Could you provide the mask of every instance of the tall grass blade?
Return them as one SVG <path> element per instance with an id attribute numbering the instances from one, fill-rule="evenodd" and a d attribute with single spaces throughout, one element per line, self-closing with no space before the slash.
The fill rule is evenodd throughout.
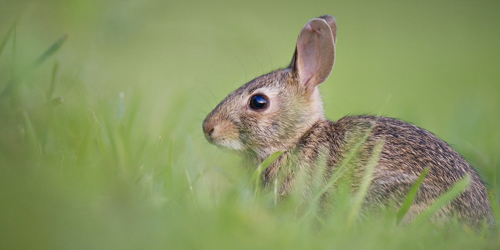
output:
<path id="1" fill-rule="evenodd" d="M 11 80 L 10 80 L 7 86 L 0 95 L 0 100 L 5 98 L 5 97 L 9 96 L 9 94 L 13 91 L 13 87 L 14 87 L 18 80 L 14 78 Z"/>
<path id="2" fill-rule="evenodd" d="M 47 60 L 50 57 L 60 49 L 69 36 L 66 34 L 65 34 L 55 42 L 41 55 L 35 60 L 32 66 L 35 67 L 37 67 Z"/>
<path id="3" fill-rule="evenodd" d="M 301 171 L 302 178 L 297 178 L 299 183 L 295 185 L 297 189 L 294 193 L 301 193 L 301 188 L 305 186 L 311 186 L 312 196 L 313 197 L 312 202 L 309 202 L 308 209 L 306 213 L 302 217 L 302 221 L 306 221 L 307 217 L 309 220 L 309 222 L 312 217 L 316 220 L 318 208 L 321 208 L 319 199 L 323 196 L 317 196 L 316 194 L 323 191 L 323 187 L 325 183 L 325 179 L 326 173 L 329 167 L 327 162 L 329 157 L 329 149 L 325 150 L 319 150 L 320 152 L 318 155 L 317 160 L 314 167 L 314 172 L 310 181 L 310 184 L 304 183 L 300 183 L 300 181 L 304 182 L 305 175 L 309 175 L 308 171 Z"/>
<path id="4" fill-rule="evenodd" d="M 189 173 L 186 167 L 185 170 L 185 171 L 189 185 L 189 187 L 192 197 L 193 195 L 193 200 L 195 199 L 194 194 L 193 185 L 191 181 L 191 177 L 190 179 Z"/>
<path id="5" fill-rule="evenodd" d="M 46 93 L 46 99 L 47 101 L 51 99 L 54 92 L 55 91 L 56 79 L 57 72 L 59 68 L 59 63 L 56 61 L 53 66 L 52 71 L 51 80 L 49 88 Z"/>
<path id="6" fill-rule="evenodd" d="M 105 117 L 105 122 L 111 146 L 114 152 L 114 156 L 116 160 L 117 164 L 117 170 L 122 178 L 128 176 L 128 170 L 126 166 L 128 162 L 127 160 L 128 156 L 126 152 L 126 147 L 125 142 L 121 134 L 118 130 L 116 125 L 110 117 Z"/>
<path id="7" fill-rule="evenodd" d="M 45 103 L 46 106 L 49 107 L 53 107 L 58 105 L 64 103 L 64 99 L 61 97 L 58 97 L 54 98 Z"/>
<path id="8" fill-rule="evenodd" d="M 161 142 L 161 135 L 158 136 L 158 141 L 155 153 L 155 157 L 154 157 L 152 170 L 151 171 L 153 175 L 154 173 L 154 171 L 156 164 L 158 156 L 158 154 Z"/>
<path id="9" fill-rule="evenodd" d="M 0 57 L 5 47 L 16 26 L 16 23 L 14 23 L 8 31 L 6 35 L 2 41 L 2 43 L 0 45 Z"/>
<path id="10" fill-rule="evenodd" d="M 0 99 L 3 99 L 10 95 L 19 82 L 36 68 L 39 66 L 56 52 L 60 49 L 68 37 L 66 34 L 59 39 L 55 42 L 41 55 L 32 63 L 32 65 L 23 71 L 16 74 L 13 77 L 9 82 L 7 86 L 0 95 Z"/>
<path id="11" fill-rule="evenodd" d="M 398 225 L 399 224 L 405 216 L 413 203 L 417 193 L 423 181 L 427 175 L 430 169 L 430 167 L 426 167 L 421 174 L 410 190 L 403 203 L 400 209 L 396 215 L 396 220 Z"/>
<path id="12" fill-rule="evenodd" d="M 131 131 L 140 106 L 142 95 L 140 88 L 136 88 L 133 93 L 135 94 L 130 95 L 131 98 L 130 103 L 128 106 L 128 110 L 127 115 L 128 117 L 125 125 L 125 134 L 126 136 L 130 136 Z"/>
<path id="13" fill-rule="evenodd" d="M 33 126 L 28 114 L 25 112 L 22 113 L 23 117 L 24 127 L 26 142 L 27 143 L 30 150 L 31 156 L 32 156 L 34 160 L 38 160 L 40 155 L 40 151 L 37 137 Z"/>
<path id="14" fill-rule="evenodd" d="M 85 132 L 80 145 L 76 153 L 76 157 L 77 161 L 76 160 L 77 165 L 83 166 L 85 162 L 85 160 L 89 158 L 88 156 L 87 158 L 87 152 L 89 148 L 89 144 L 91 140 L 92 134 L 92 127 L 93 126 L 89 125 Z"/>
<path id="15" fill-rule="evenodd" d="M 278 151 L 272 154 L 260 164 L 259 165 L 250 178 L 250 183 L 254 182 L 253 183 L 255 184 L 256 188 L 259 186 L 259 182 L 261 181 L 261 176 L 262 172 L 266 170 L 276 159 L 284 153 L 284 151 Z"/>
<path id="16" fill-rule="evenodd" d="M 94 122 L 93 126 L 95 127 L 95 137 L 98 149 L 101 154 L 105 153 L 106 151 L 106 147 L 104 139 L 103 131 L 100 123 L 94 111 L 92 110 L 90 110 L 91 114 L 92 114 L 92 118 Z"/>
<path id="17" fill-rule="evenodd" d="M 174 145 L 176 145 L 174 136 L 170 136 L 170 141 L 167 147 L 167 166 L 165 169 L 165 175 L 164 175 L 166 179 L 169 179 L 172 175 L 174 163 L 174 153 L 175 149 Z"/>
<path id="18" fill-rule="evenodd" d="M 414 225 L 421 225 L 429 220 L 431 216 L 444 206 L 450 202 L 468 188 L 471 182 L 471 178 L 468 174 L 463 178 L 454 184 L 446 193 L 441 196 L 426 210 L 415 219 Z"/>
<path id="19" fill-rule="evenodd" d="M 358 216 L 361 210 L 361 207 L 368 192 L 371 183 L 373 179 L 373 175 L 375 171 L 377 165 L 385 142 L 382 140 L 377 142 L 373 149 L 372 154 L 370 158 L 366 167 L 364 175 L 361 181 L 360 186 L 357 192 L 353 198 L 353 205 L 350 212 L 348 219 L 348 226 L 352 225 L 354 221 Z"/>
<path id="20" fill-rule="evenodd" d="M 17 73 L 16 63 L 17 55 L 17 26 L 14 26 L 13 32 L 12 45 L 12 49 L 11 68 L 11 76 L 15 76 Z"/>
<path id="21" fill-rule="evenodd" d="M 274 182 L 273 196 L 274 200 L 274 204 L 275 206 L 277 205 L 278 197 L 278 179 L 275 179 Z"/>
<path id="22" fill-rule="evenodd" d="M 348 156 L 343 160 L 341 164 L 330 178 L 328 182 L 323 188 L 315 197 L 313 201 L 313 202 L 317 202 L 323 194 L 330 190 L 343 175 L 348 169 L 348 164 L 355 156 L 359 151 L 359 150 L 368 139 L 373 129 L 376 125 L 380 117 L 378 116 L 374 124 L 366 133 L 361 139 L 349 152 Z"/>
<path id="23" fill-rule="evenodd" d="M 500 236 L 500 232 L 498 229 L 498 224 L 500 221 L 500 208 L 495 198 L 496 196 L 493 192 L 489 192 L 488 194 L 490 201 L 493 214 L 494 218 L 497 223 L 496 225 L 497 229 L 497 232 Z"/>
<path id="24" fill-rule="evenodd" d="M 124 92 L 120 92 L 119 95 L 118 110 L 117 115 L 118 121 L 122 122 L 125 112 L 125 96 Z"/>

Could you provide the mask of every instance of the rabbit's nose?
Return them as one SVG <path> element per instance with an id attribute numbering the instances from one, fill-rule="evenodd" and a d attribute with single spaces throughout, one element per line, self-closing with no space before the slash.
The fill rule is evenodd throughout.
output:
<path id="1" fill-rule="evenodd" d="M 212 141 L 212 135 L 214 131 L 214 127 L 215 127 L 212 123 L 208 122 L 204 122 L 203 125 L 203 129 L 205 136 L 208 139 L 206 140 Z"/>

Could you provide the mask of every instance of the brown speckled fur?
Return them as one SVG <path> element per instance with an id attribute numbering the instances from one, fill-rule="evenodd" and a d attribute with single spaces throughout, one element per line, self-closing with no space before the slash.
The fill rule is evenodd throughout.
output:
<path id="1" fill-rule="evenodd" d="M 326 152 L 327 168 L 325 179 L 335 170 L 357 142 L 369 132 L 369 137 L 361 147 L 356 156 L 350 163 L 352 170 L 351 186 L 355 190 L 374 147 L 378 142 L 383 142 L 383 149 L 379 158 L 370 188 L 365 200 L 365 207 L 382 207 L 391 204 L 400 205 L 425 167 L 430 167 L 430 171 L 425 179 L 405 220 L 410 221 L 417 215 L 423 211 L 456 182 L 467 174 L 471 175 L 471 184 L 468 189 L 438 212 L 434 219 L 438 221 L 446 221 L 455 215 L 461 221 L 477 228 L 485 221 L 491 225 L 493 221 L 490 202 L 488 198 L 486 189 L 477 174 L 464 158 L 446 143 L 428 131 L 408 123 L 392 118 L 369 116 L 349 116 L 333 122 L 324 118 L 320 94 L 316 86 L 312 92 L 301 83 L 293 61 L 289 68 L 278 70 L 257 78 L 237 89 L 228 96 L 208 115 L 203 124 L 203 129 L 208 140 L 213 144 L 234 150 L 242 154 L 250 166 L 256 166 L 276 151 L 286 151 L 263 174 L 264 185 L 268 185 L 276 179 L 281 180 L 280 193 L 285 196 L 293 186 L 294 173 L 301 169 L 313 172 L 321 153 Z M 249 98 L 257 92 L 269 96 L 269 108 L 261 113 L 247 107 Z M 308 186 L 300 187 L 306 196 L 310 194 Z"/>

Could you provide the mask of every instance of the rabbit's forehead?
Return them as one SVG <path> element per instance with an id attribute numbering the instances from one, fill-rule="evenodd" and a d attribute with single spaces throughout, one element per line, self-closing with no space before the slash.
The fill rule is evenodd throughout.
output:
<path id="1" fill-rule="evenodd" d="M 277 88 L 269 87 L 265 86 L 267 87 L 261 87 L 254 90 L 247 94 L 249 95 L 260 94 L 264 94 L 270 98 L 273 98 L 277 96 L 280 92 L 281 91 Z M 273 85 L 275 84 L 277 83 L 273 83 Z"/>

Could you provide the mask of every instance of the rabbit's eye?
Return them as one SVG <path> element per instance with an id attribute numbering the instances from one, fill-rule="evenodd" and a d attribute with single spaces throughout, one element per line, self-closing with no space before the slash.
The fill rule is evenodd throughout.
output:
<path id="1" fill-rule="evenodd" d="M 249 104 L 250 108 L 254 110 L 265 110 L 268 106 L 269 104 L 268 97 L 264 95 L 260 94 L 257 94 L 250 97 Z"/>

